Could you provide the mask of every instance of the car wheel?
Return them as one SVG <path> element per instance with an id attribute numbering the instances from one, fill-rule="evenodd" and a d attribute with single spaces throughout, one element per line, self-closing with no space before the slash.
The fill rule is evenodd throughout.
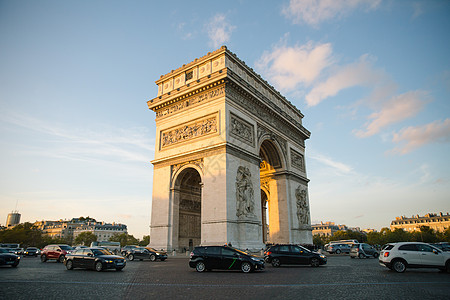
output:
<path id="1" fill-rule="evenodd" d="M 340 254 L 341 252 L 342 251 L 338 249 L 334 252 L 337 254 Z"/>
<path id="2" fill-rule="evenodd" d="M 252 271 L 252 267 L 250 263 L 246 262 L 244 262 L 241 264 L 241 268 L 242 272 L 247 273 L 251 272 Z"/>
<path id="3" fill-rule="evenodd" d="M 133 254 L 129 254 L 128 257 L 129 260 L 132 261 L 134 260 L 134 255 Z"/>
<path id="4" fill-rule="evenodd" d="M 310 262 L 311 266 L 314 267 L 318 267 L 320 264 L 320 262 L 318 258 L 312 258 Z"/>
<path id="5" fill-rule="evenodd" d="M 95 263 L 95 270 L 99 272 L 103 270 L 103 266 L 102 262 L 99 261 Z"/>
<path id="6" fill-rule="evenodd" d="M 373 255 L 374 258 L 378 258 L 379 255 L 376 251 Z"/>
<path id="7" fill-rule="evenodd" d="M 269 255 L 268 257 L 267 255 L 264 259 L 265 263 L 269 263 L 270 261 Z"/>
<path id="8" fill-rule="evenodd" d="M 401 273 L 405 272 L 406 268 L 406 263 L 404 261 L 400 260 L 397 260 L 393 262 L 392 266 L 393 270 L 399 273 Z"/>
<path id="9" fill-rule="evenodd" d="M 196 271 L 199 272 L 204 272 L 206 268 L 205 264 L 203 263 L 205 262 L 199 261 L 201 262 L 197 262 L 196 267 Z"/>
<path id="10" fill-rule="evenodd" d="M 359 253 L 358 258 L 362 259 L 365 258 L 365 255 L 361 253 Z"/>
<path id="11" fill-rule="evenodd" d="M 58 259 L 58 262 L 63 263 L 65 258 L 65 256 L 64 255 L 60 255 Z"/>
<path id="12" fill-rule="evenodd" d="M 68 260 L 66 263 L 66 266 L 67 270 L 72 270 L 73 268 L 73 262 L 72 260 Z"/>
<path id="13" fill-rule="evenodd" d="M 156 257 L 153 253 L 151 256 L 150 254 L 150 261 L 154 262 L 155 260 L 156 262 Z"/>
<path id="14" fill-rule="evenodd" d="M 282 264 L 280 264 L 280 260 L 277 258 L 273 258 L 272 261 L 272 266 L 274 267 L 278 267 Z"/>
<path id="15" fill-rule="evenodd" d="M 45 254 L 43 255 L 41 255 L 41 262 L 46 262 L 47 260 L 47 258 Z"/>

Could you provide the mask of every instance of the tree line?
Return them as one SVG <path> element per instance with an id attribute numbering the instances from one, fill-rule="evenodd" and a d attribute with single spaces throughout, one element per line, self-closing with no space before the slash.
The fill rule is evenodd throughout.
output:
<path id="1" fill-rule="evenodd" d="M 348 230 L 335 232 L 332 237 L 327 237 L 316 235 L 313 236 L 313 241 L 314 245 L 321 247 L 330 242 L 331 241 L 355 239 L 359 241 L 373 245 L 383 245 L 388 243 L 401 242 L 423 242 L 427 243 L 450 242 L 450 228 L 448 228 L 443 232 L 439 232 L 427 226 L 421 226 L 419 231 L 414 231 L 410 232 L 402 229 L 396 229 L 392 231 L 388 228 L 382 228 L 380 232 L 371 232 L 366 234 L 361 232 Z"/>
<path id="2" fill-rule="evenodd" d="M 45 234 L 31 223 L 25 222 L 10 229 L 0 230 L 0 243 L 15 243 L 20 244 L 22 248 L 32 247 L 36 247 L 41 249 L 47 245 L 52 244 L 67 244 L 75 246 L 78 245 L 90 246 L 91 242 L 97 241 L 97 236 L 91 232 L 84 232 L 80 234 L 74 239 L 72 237 L 66 238 L 53 238 Z M 120 234 L 116 233 L 110 239 L 110 241 L 120 242 L 122 247 L 131 244 L 135 245 L 146 246 L 149 244 L 150 236 L 148 235 L 144 236 L 142 240 L 136 238 L 132 235 L 125 233 Z"/>

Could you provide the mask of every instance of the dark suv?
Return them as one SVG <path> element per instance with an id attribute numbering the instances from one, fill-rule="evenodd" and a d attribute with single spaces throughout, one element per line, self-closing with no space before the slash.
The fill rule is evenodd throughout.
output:
<path id="1" fill-rule="evenodd" d="M 198 272 L 209 271 L 213 269 L 232 270 L 240 270 L 245 273 L 248 273 L 257 270 L 263 270 L 265 265 L 263 259 L 228 246 L 200 246 L 194 248 L 190 255 L 189 267 L 196 269 Z"/>
<path id="2" fill-rule="evenodd" d="M 283 264 L 302 265 L 310 265 L 314 268 L 327 263 L 327 258 L 323 255 L 316 252 L 313 252 L 303 247 L 298 245 L 282 244 L 278 244 L 268 248 L 265 252 L 265 260 L 267 263 L 271 263 L 273 267 L 278 267 Z"/>
<path id="3" fill-rule="evenodd" d="M 65 256 L 73 250 L 72 246 L 67 245 L 63 244 L 61 245 L 48 245 L 42 250 L 41 255 L 41 260 L 42 262 L 46 262 L 47 260 L 52 259 L 56 260 L 58 262 L 64 262 Z"/>

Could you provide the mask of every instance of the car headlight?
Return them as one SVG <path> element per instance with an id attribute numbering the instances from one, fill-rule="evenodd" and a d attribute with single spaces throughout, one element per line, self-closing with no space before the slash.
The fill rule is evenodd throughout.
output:
<path id="1" fill-rule="evenodd" d="M 106 263 L 113 263 L 113 261 L 111 260 L 105 260 Z"/>
<path id="2" fill-rule="evenodd" d="M 326 257 L 324 255 L 320 255 L 321 258 L 325 259 Z"/>
<path id="3" fill-rule="evenodd" d="M 154 254 L 159 255 L 161 254 L 157 252 Z"/>

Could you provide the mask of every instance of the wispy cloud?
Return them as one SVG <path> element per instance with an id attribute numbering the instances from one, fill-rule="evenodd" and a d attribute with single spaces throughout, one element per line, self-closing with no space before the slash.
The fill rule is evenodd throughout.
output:
<path id="1" fill-rule="evenodd" d="M 227 21 L 225 14 L 217 14 L 213 16 L 205 26 L 210 40 L 210 45 L 215 48 L 217 48 L 230 40 L 232 31 L 237 27 L 232 25 Z"/>
<path id="2" fill-rule="evenodd" d="M 352 167 L 344 163 L 336 161 L 332 158 L 318 153 L 311 152 L 308 154 L 308 158 L 318 161 L 320 163 L 332 168 L 334 170 L 338 173 L 341 174 L 346 175 L 352 173 L 353 169 Z"/>
<path id="3" fill-rule="evenodd" d="M 443 121 L 439 120 L 422 126 L 413 126 L 405 128 L 396 133 L 394 133 L 392 141 L 402 145 L 400 145 L 387 153 L 394 154 L 406 154 L 414 150 L 427 144 L 435 143 L 450 142 L 450 118 Z"/>
<path id="4" fill-rule="evenodd" d="M 28 131 L 42 134 L 45 139 L 41 139 L 42 143 L 35 143 L 32 150 L 29 146 L 24 152 L 35 155 L 50 156 L 72 160 L 95 161 L 136 162 L 148 162 L 150 153 L 154 151 L 154 141 L 149 138 L 150 134 L 146 128 L 119 128 L 103 125 L 97 125 L 95 130 L 87 128 L 74 128 L 37 119 L 32 117 L 11 112 L 8 112 L 2 115 L 1 121 L 14 126 L 16 128 L 22 128 Z"/>
<path id="5" fill-rule="evenodd" d="M 323 70 L 332 64 L 333 61 L 331 44 L 317 44 L 310 42 L 304 45 L 297 45 L 292 47 L 286 46 L 286 40 L 289 35 L 285 35 L 283 39 L 269 51 L 264 52 L 261 58 L 256 63 L 256 67 L 268 76 L 269 80 L 275 84 L 279 88 L 284 91 L 290 91 L 296 88 L 300 84 L 307 86 L 311 85 L 318 77 Z"/>
<path id="6" fill-rule="evenodd" d="M 354 132 L 356 136 L 362 138 L 371 136 L 380 132 L 384 128 L 390 125 L 415 116 L 421 111 L 427 102 L 427 93 L 423 91 L 413 91 L 392 97 L 390 100 L 384 102 L 381 110 L 373 113 L 368 118 L 370 120 L 365 126 L 365 130 L 355 130 Z"/>
<path id="7" fill-rule="evenodd" d="M 315 85 L 306 96 L 305 99 L 309 106 L 315 106 L 325 99 L 331 96 L 335 96 L 339 92 L 344 89 L 355 86 L 370 86 L 381 85 L 381 83 L 386 81 L 385 78 L 386 76 L 383 71 L 374 69 L 372 63 L 373 58 L 372 58 L 367 54 L 361 56 L 357 62 L 346 65 L 342 67 L 336 67 L 333 74 L 325 81 Z"/>
<path id="8" fill-rule="evenodd" d="M 381 2 L 381 0 L 341 0 L 337 1 L 333 0 L 290 0 L 289 4 L 282 9 L 282 13 L 295 24 L 300 24 L 304 23 L 314 27 L 316 27 L 321 23 L 332 19 L 341 18 L 349 14 L 359 8 L 369 11 L 377 8 Z"/>

